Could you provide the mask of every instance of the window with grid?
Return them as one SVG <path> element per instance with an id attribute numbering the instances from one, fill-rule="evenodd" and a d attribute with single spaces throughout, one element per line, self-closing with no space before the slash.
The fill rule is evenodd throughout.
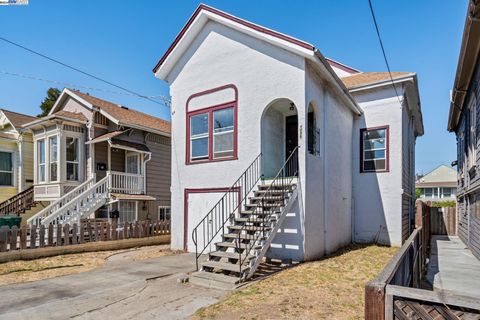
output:
<path id="1" fill-rule="evenodd" d="M 389 130 L 388 126 L 385 127 L 361 129 L 361 172 L 385 172 L 389 170 L 388 156 Z"/>
<path id="2" fill-rule="evenodd" d="M 79 138 L 67 137 L 66 140 L 66 176 L 67 180 L 72 181 L 78 181 L 79 177 Z"/>
<path id="3" fill-rule="evenodd" d="M 50 177 L 50 181 L 57 181 L 58 179 L 58 149 L 57 136 L 51 136 L 53 137 L 49 137 L 49 149 Z"/>
<path id="4" fill-rule="evenodd" d="M 38 168 L 37 177 L 39 182 L 45 182 L 46 176 L 46 159 L 45 140 L 43 139 L 37 141 L 37 145 L 38 163 Z"/>

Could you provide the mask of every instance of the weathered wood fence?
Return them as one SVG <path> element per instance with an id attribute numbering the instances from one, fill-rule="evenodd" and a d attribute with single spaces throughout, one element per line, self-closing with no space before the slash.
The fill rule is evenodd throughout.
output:
<path id="1" fill-rule="evenodd" d="M 456 207 L 430 207 L 431 215 L 431 234 L 436 235 L 457 235 L 456 226 Z"/>
<path id="2" fill-rule="evenodd" d="M 51 224 L 46 227 L 44 225 L 28 227 L 24 226 L 20 229 L 15 226 L 11 228 L 4 226 L 0 228 L 0 252 L 4 252 L 16 250 L 42 248 L 47 247 L 75 245 L 90 242 L 118 240 L 136 238 L 142 238 L 170 234 L 170 221 L 154 221 L 148 220 L 129 223 L 118 224 L 114 221 L 111 225 L 108 221 L 88 221 L 82 221 L 78 226 L 75 222 L 71 227 L 69 224 L 61 225 L 55 225 Z"/>
<path id="3" fill-rule="evenodd" d="M 480 302 L 470 298 L 439 291 L 431 291 L 421 289 L 427 269 L 427 261 L 429 254 L 430 236 L 437 230 L 431 230 L 436 220 L 431 218 L 432 211 L 437 212 L 435 208 L 431 208 L 428 204 L 417 200 L 416 223 L 416 228 L 397 253 L 382 271 L 378 277 L 367 283 L 365 287 L 365 320 L 401 319 L 480 319 Z"/>

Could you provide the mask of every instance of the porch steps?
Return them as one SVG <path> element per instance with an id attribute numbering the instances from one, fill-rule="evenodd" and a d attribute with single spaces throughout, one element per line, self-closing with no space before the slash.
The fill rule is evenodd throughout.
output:
<path id="1" fill-rule="evenodd" d="M 209 257 L 221 258 L 234 259 L 239 259 L 239 253 L 234 252 L 220 251 L 215 251 L 210 253 L 209 252 Z M 245 254 L 242 254 L 241 257 L 242 260 L 245 260 Z M 248 256 L 247 259 L 252 259 L 255 257 L 251 255 Z"/>
<path id="2" fill-rule="evenodd" d="M 220 289 L 225 290 L 230 290 L 235 288 L 239 284 L 240 280 L 238 277 L 233 277 L 219 273 L 215 273 L 203 271 L 198 271 L 191 274 L 189 278 L 189 282 L 195 285 L 203 286 L 204 287 Z"/>

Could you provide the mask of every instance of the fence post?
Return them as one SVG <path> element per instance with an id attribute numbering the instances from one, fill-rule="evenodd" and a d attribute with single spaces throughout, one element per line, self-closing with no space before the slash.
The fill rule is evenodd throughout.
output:
<path id="1" fill-rule="evenodd" d="M 0 229 L 0 252 L 5 252 L 7 251 L 8 235 L 9 231 L 9 227 L 7 226 L 2 226 Z"/>
<path id="2" fill-rule="evenodd" d="M 24 226 L 22 228 L 21 226 L 20 241 L 20 248 L 22 249 L 26 249 L 27 245 L 26 246 L 27 234 L 27 228 L 28 227 Z"/>
<path id="3" fill-rule="evenodd" d="M 53 226 L 54 225 L 50 224 L 48 226 L 48 231 L 47 242 L 48 246 L 53 246 Z"/>
<path id="4" fill-rule="evenodd" d="M 70 245 L 70 227 L 68 223 L 63 226 L 64 236 L 64 245 Z"/>
<path id="5" fill-rule="evenodd" d="M 372 320 L 385 320 L 385 284 L 378 283 L 373 280 L 367 283 L 365 287 L 365 319 Z"/>
<path id="6" fill-rule="evenodd" d="M 11 229 L 10 247 L 10 251 L 15 250 L 17 249 L 18 233 L 18 228 L 17 226 L 13 226 Z"/>
<path id="7" fill-rule="evenodd" d="M 117 224 L 116 220 L 113 220 L 112 225 L 112 238 L 113 240 L 117 240 L 118 239 L 117 228 Z"/>
<path id="8" fill-rule="evenodd" d="M 87 227 L 89 239 L 89 242 L 93 242 L 94 241 L 93 237 L 93 233 L 92 228 L 90 221 L 87 221 Z"/>
<path id="9" fill-rule="evenodd" d="M 56 246 L 62 246 L 62 226 L 61 224 L 57 224 L 57 228 L 56 241 Z"/>
<path id="10" fill-rule="evenodd" d="M 42 225 L 40 225 L 39 236 L 39 247 L 42 248 L 45 246 L 45 227 L 42 223 Z"/>
<path id="11" fill-rule="evenodd" d="M 80 220 L 79 235 L 79 242 L 80 244 L 84 243 L 85 224 L 84 221 Z"/>
<path id="12" fill-rule="evenodd" d="M 36 248 L 37 229 L 37 227 L 36 225 L 32 225 L 30 235 L 30 248 L 32 249 Z"/>
<path id="13" fill-rule="evenodd" d="M 74 223 L 72 229 L 72 244 L 74 244 L 74 245 L 78 243 L 77 232 L 77 223 Z"/>

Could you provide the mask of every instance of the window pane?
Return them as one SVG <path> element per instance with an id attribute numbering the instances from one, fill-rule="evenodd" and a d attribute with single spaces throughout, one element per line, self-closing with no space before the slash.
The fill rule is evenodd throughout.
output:
<path id="1" fill-rule="evenodd" d="M 50 164 L 50 181 L 57 181 L 57 171 L 58 165 L 57 167 L 57 162 L 54 162 Z"/>
<path id="2" fill-rule="evenodd" d="M 139 174 L 139 165 L 138 167 L 139 159 L 139 155 L 137 154 L 133 155 L 128 155 L 127 158 L 127 173 Z"/>
<path id="3" fill-rule="evenodd" d="M 57 160 L 57 149 L 58 151 L 57 144 L 57 137 L 55 136 L 49 138 L 50 158 L 50 162 L 58 161 Z"/>
<path id="4" fill-rule="evenodd" d="M 443 188 L 443 197 L 451 197 L 451 188 Z"/>
<path id="5" fill-rule="evenodd" d="M 3 186 L 11 186 L 12 184 L 12 177 L 13 179 L 12 173 L 2 172 L 0 172 L 0 185 Z"/>
<path id="6" fill-rule="evenodd" d="M 73 181 L 77 181 L 78 179 L 78 164 L 76 163 L 67 163 L 67 180 Z"/>
<path id="7" fill-rule="evenodd" d="M 12 160 L 12 153 L 8 152 L 0 152 L 0 171 L 6 171 L 11 172 L 12 170 L 13 165 Z"/>
<path id="8" fill-rule="evenodd" d="M 213 112 L 214 127 L 214 131 L 216 132 L 220 132 L 233 130 L 234 122 L 234 112 L 233 108 L 226 108 L 228 109 L 223 109 L 216 111 Z"/>
<path id="9" fill-rule="evenodd" d="M 385 143 L 385 139 L 376 139 L 374 140 L 365 140 L 364 143 L 364 150 L 379 149 L 384 149 L 386 148 Z"/>
<path id="10" fill-rule="evenodd" d="M 191 122 L 190 126 L 191 134 L 192 136 L 197 135 L 204 134 L 208 134 L 208 113 L 204 113 L 206 114 L 202 114 L 196 115 L 191 117 Z"/>
<path id="11" fill-rule="evenodd" d="M 73 138 L 67 137 L 66 140 L 66 160 L 69 161 L 78 161 L 78 138 Z"/>
<path id="12" fill-rule="evenodd" d="M 219 157 L 232 156 L 233 154 L 233 132 L 226 132 L 228 133 L 215 134 L 214 137 L 214 157 Z"/>
<path id="13" fill-rule="evenodd" d="M 192 139 L 191 142 L 191 157 L 196 159 L 203 158 L 208 158 L 208 137 L 204 137 L 206 138 L 200 138 Z"/>
<path id="14" fill-rule="evenodd" d="M 367 160 L 369 161 L 364 161 L 364 170 L 367 171 L 385 170 L 386 169 L 385 164 L 385 160 Z"/>
<path id="15" fill-rule="evenodd" d="M 386 130 L 387 129 L 378 129 L 376 130 L 369 130 L 364 132 L 364 136 L 366 140 L 367 138 L 368 140 L 373 139 L 385 138 Z"/>
<path id="16" fill-rule="evenodd" d="M 45 180 L 45 164 L 43 164 L 39 166 L 38 178 L 40 182 L 46 181 Z"/>
<path id="17" fill-rule="evenodd" d="M 365 160 L 374 159 L 384 159 L 385 157 L 385 150 L 377 150 L 375 151 L 366 151 L 364 154 L 364 158 Z"/>
<path id="18" fill-rule="evenodd" d="M 432 188 L 425 188 L 424 191 L 425 189 L 424 194 L 425 192 L 425 197 L 432 197 Z"/>
<path id="19" fill-rule="evenodd" d="M 45 141 L 43 140 L 39 140 L 37 141 L 38 155 L 38 159 L 39 163 L 45 163 Z"/>

